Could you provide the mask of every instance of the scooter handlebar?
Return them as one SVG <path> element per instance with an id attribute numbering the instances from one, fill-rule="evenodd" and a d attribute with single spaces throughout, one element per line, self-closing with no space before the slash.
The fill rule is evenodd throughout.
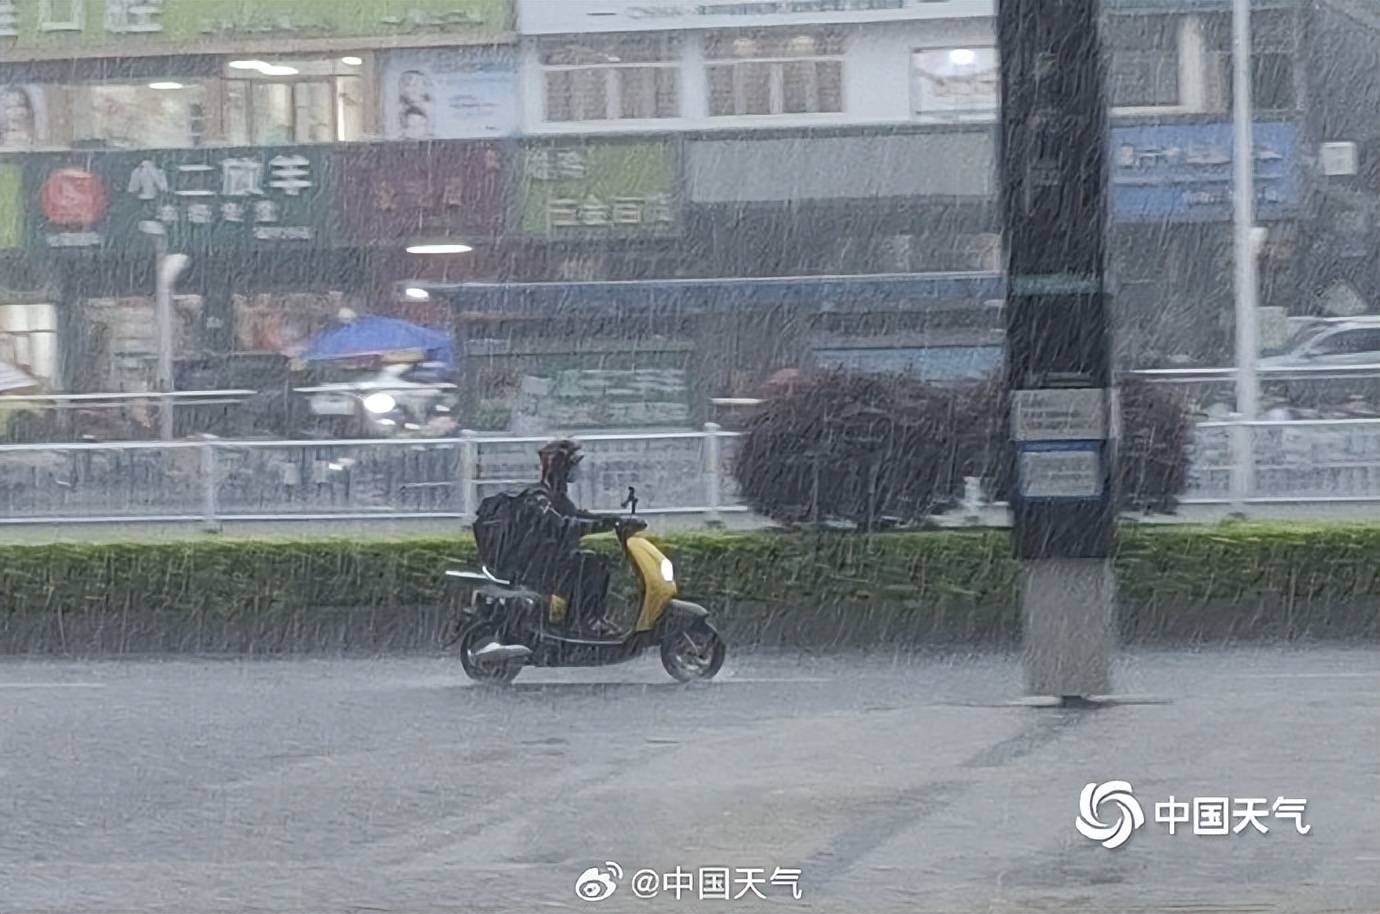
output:
<path id="1" fill-rule="evenodd" d="M 647 523 L 641 519 L 630 516 L 615 518 L 615 528 L 618 533 L 623 536 L 627 536 L 632 535 L 647 529 Z"/>

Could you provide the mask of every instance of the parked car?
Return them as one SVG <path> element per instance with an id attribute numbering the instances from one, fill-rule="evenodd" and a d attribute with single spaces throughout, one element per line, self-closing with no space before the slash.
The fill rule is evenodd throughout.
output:
<path id="1" fill-rule="evenodd" d="M 1260 368 L 1273 368 L 1380 365 L 1380 315 L 1332 319 L 1323 319 L 1305 326 L 1283 347 L 1269 354 L 1258 362 Z"/>

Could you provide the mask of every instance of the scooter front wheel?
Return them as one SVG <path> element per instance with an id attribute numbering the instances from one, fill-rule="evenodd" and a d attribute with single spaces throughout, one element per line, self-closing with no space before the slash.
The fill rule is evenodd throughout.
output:
<path id="1" fill-rule="evenodd" d="M 466 674 L 475 682 L 488 685 L 508 685 L 513 681 L 521 670 L 523 665 L 522 661 L 485 661 L 475 656 L 476 652 L 485 646 L 497 640 L 497 634 L 494 628 L 486 624 L 478 624 L 470 627 L 460 634 L 457 647 L 461 664 Z"/>
<path id="2" fill-rule="evenodd" d="M 709 621 L 701 620 L 684 629 L 667 634 L 661 645 L 661 657 L 664 668 L 672 677 L 681 682 L 688 682 L 711 679 L 719 672 L 726 655 L 726 645 L 717 631 Z"/>

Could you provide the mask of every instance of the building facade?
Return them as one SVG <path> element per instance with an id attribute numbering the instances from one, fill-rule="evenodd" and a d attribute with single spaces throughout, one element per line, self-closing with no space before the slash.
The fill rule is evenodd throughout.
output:
<path id="1" fill-rule="evenodd" d="M 404 245 L 416 239 L 459 232 L 488 243 L 505 232 L 507 177 L 517 131 L 517 69 L 510 4 L 503 0 L 383 0 L 362 4 L 246 0 L 231 6 L 188 0 L 10 0 L 0 3 L 0 357 L 19 363 L 52 389 L 70 391 L 147 390 L 155 360 L 152 226 L 192 265 L 177 287 L 177 357 L 188 371 L 244 355 L 251 368 L 238 379 L 214 370 L 184 384 L 247 386 L 265 354 L 289 352 L 345 306 L 364 313 L 393 306 L 389 284 L 409 271 Z M 445 264 L 459 275 L 487 268 L 482 257 Z"/>
<path id="2" fill-rule="evenodd" d="M 151 378 L 152 243 L 140 225 L 163 224 L 171 249 L 191 255 L 192 269 L 178 288 L 179 356 L 187 363 L 291 350 L 340 309 L 399 312 L 431 324 L 453 318 L 445 304 L 397 295 L 398 281 L 522 283 L 886 274 L 996 273 L 1003 266 L 994 164 L 999 100 L 993 0 L 808 0 L 801 2 L 562 0 L 383 0 L 368 5 L 244 0 L 230 12 L 193 0 L 0 0 L 0 353 L 61 390 L 141 389 Z M 1113 105 L 1111 257 L 1125 367 L 1219 360 L 1231 341 L 1231 72 L 1229 4 L 1223 0 L 1106 0 L 1109 91 Z M 1263 301 L 1276 335 L 1286 315 L 1375 309 L 1377 50 L 1380 26 L 1368 4 L 1348 0 L 1256 0 L 1252 44 Z M 811 347 L 759 360 L 775 368 L 826 351 L 840 365 L 893 364 L 920 335 L 938 333 L 931 313 L 971 310 L 971 334 L 987 338 L 991 299 L 849 299 L 845 286 L 812 322 Z M 457 257 L 414 258 L 404 248 L 433 238 L 464 242 L 475 250 Z M 740 393 L 753 378 L 713 392 Z"/>

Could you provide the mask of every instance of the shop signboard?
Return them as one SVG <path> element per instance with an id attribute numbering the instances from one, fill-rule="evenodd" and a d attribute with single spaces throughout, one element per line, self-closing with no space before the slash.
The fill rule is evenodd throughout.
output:
<path id="1" fill-rule="evenodd" d="M 384 134 L 390 139 L 420 140 L 501 137 L 515 134 L 518 126 L 516 57 L 509 49 L 446 49 L 418 49 L 388 52 L 383 62 L 381 95 Z"/>
<path id="2" fill-rule="evenodd" d="M 1233 128 L 1229 122 L 1114 127 L 1112 131 L 1111 180 L 1113 217 L 1119 222 L 1226 221 L 1232 217 L 1233 158 Z M 1256 123 L 1254 133 L 1257 218 L 1264 220 L 1286 218 L 1299 204 L 1301 184 L 1297 126 L 1292 123 Z"/>
<path id="3" fill-rule="evenodd" d="M 1004 356 L 1002 346 L 966 346 L 894 347 L 815 349 L 812 354 L 815 365 L 821 369 L 884 375 L 899 374 L 930 382 L 949 382 L 981 380 L 994 376 L 1000 369 Z"/>
<path id="4" fill-rule="evenodd" d="M 584 139 L 530 144 L 522 149 L 520 184 L 520 227 L 523 232 L 548 238 L 575 237 L 593 238 L 659 235 L 674 232 L 678 227 L 680 198 L 677 148 L 672 141 L 593 141 Z"/>
<path id="5" fill-rule="evenodd" d="M 340 225 L 345 239 L 353 243 L 398 245 L 403 240 L 433 236 L 493 237 L 503 232 L 507 170 L 514 149 L 499 143 L 453 141 L 418 144 L 375 144 L 356 146 L 339 152 L 342 183 L 350 192 L 338 194 Z"/>
<path id="6" fill-rule="evenodd" d="M 509 430 L 517 434 L 542 434 L 555 429 L 685 426 L 690 420 L 688 374 L 684 367 L 643 366 L 621 368 L 566 368 L 541 375 L 523 375 L 510 419 Z"/>
<path id="7" fill-rule="evenodd" d="M 333 161 L 321 147 L 258 148 L 206 150 L 200 149 L 127 152 L 79 152 L 28 157 L 25 166 L 25 197 L 30 245 L 40 249 L 98 249 L 115 251 L 149 244 L 139 223 L 154 221 L 164 225 L 171 250 L 190 252 L 243 248 L 304 249 L 333 243 L 330 221 Z"/>
<path id="8" fill-rule="evenodd" d="M 932 19 L 987 18 L 995 14 L 995 0 L 519 0 L 519 30 L 524 34 L 552 34 L 686 29 L 751 28 L 808 24 L 843 24 Z"/>
<path id="9" fill-rule="evenodd" d="M 460 41 L 494 37 L 509 29 L 508 0 L 373 0 L 343 3 L 334 0 L 161 0 L 0 0 L 0 50 L 30 58 L 63 51 L 168 42 L 233 40 L 240 49 L 248 49 L 257 43 L 360 37 L 453 37 Z"/>

